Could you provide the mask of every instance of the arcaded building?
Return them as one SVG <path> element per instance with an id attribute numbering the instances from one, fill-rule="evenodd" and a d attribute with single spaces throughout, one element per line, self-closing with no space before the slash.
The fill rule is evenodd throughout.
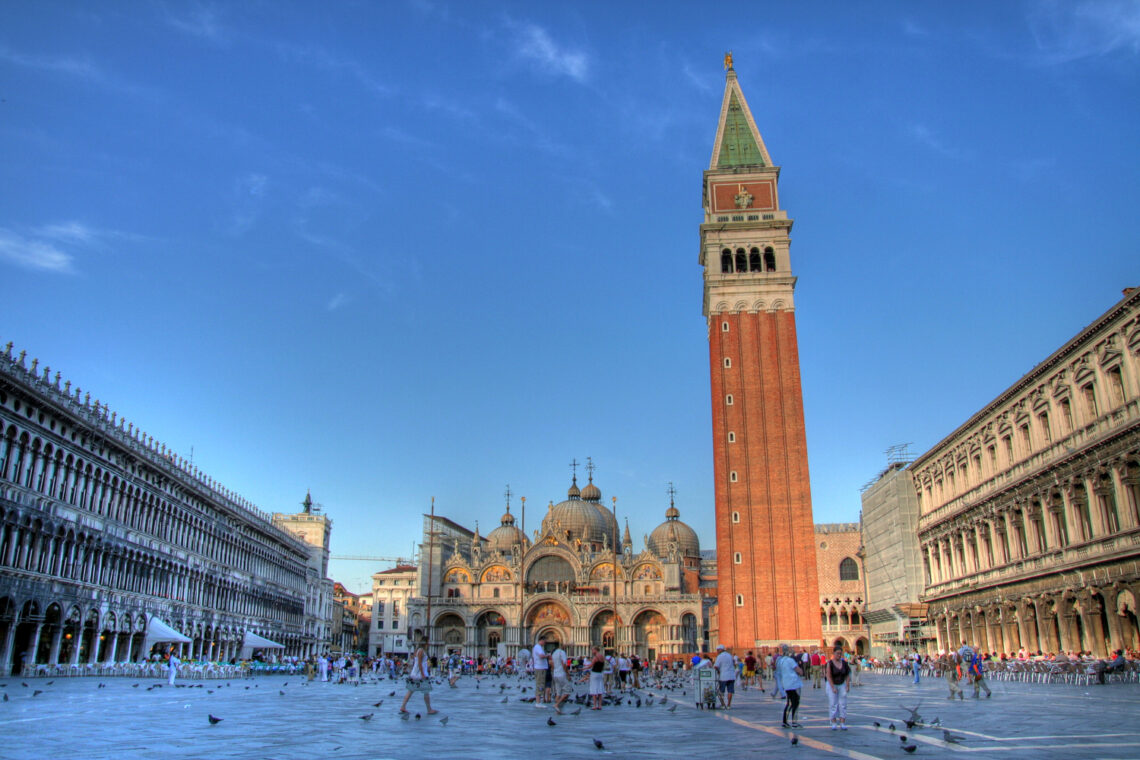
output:
<path id="1" fill-rule="evenodd" d="M 1101 657 L 1114 648 L 1140 648 L 1137 603 L 1140 590 L 1140 288 L 1130 288 L 1123 298 L 911 465 L 920 513 L 918 532 L 929 608 L 940 650 L 967 641 L 989 651 L 1090 651 Z"/>
<path id="2" fill-rule="evenodd" d="M 773 164 L 728 57 L 725 89 L 710 164 L 703 177 L 704 218 L 700 228 L 700 259 L 704 280 L 703 313 L 707 321 L 710 358 L 718 597 L 715 626 L 720 642 L 735 648 L 770 646 L 785 642 L 811 646 L 820 640 L 817 570 L 794 301 L 795 280 L 790 255 L 791 221 L 778 198 L 779 167 Z"/>
<path id="3" fill-rule="evenodd" d="M 587 656 L 592 645 L 653 659 L 697 650 L 702 625 L 702 596 L 699 589 L 700 549 L 696 533 L 680 519 L 680 512 L 671 501 L 663 522 L 645 537 L 645 547 L 635 553 L 628 525 L 620 533 L 618 522 L 592 478 L 580 490 L 575 477 L 564 501 L 549 504 L 532 536 L 526 535 L 508 506 L 497 527 L 484 537 L 440 517 L 426 522 L 418 574 L 425 594 L 411 600 L 411 631 L 414 638 L 424 633 L 429 612 L 426 594 L 430 589 L 431 651 L 461 651 L 467 655 L 517 654 L 520 648 L 532 646 L 539 634 L 562 643 L 571 656 Z"/>
<path id="4" fill-rule="evenodd" d="M 0 356 L 0 673 L 36 663 L 81 667 L 91 663 L 134 660 L 146 655 L 152 644 L 181 636 L 188 640 L 177 646 L 186 658 L 226 659 L 239 655 L 247 632 L 283 644 L 289 654 L 303 654 L 307 550 L 303 542 L 273 524 L 269 515 L 216 482 L 85 392 L 22 353 L 13 357 L 11 343 Z"/>
<path id="5" fill-rule="evenodd" d="M 819 581 L 819 610 L 823 646 L 830 647 L 840 644 L 845 650 L 861 654 L 869 653 L 868 629 L 863 617 L 865 593 L 862 553 L 862 535 L 859 523 L 825 523 L 814 525 L 816 548 L 817 574 Z"/>

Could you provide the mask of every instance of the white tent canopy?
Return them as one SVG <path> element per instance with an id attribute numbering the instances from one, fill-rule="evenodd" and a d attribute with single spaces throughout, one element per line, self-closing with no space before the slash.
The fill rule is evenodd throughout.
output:
<path id="1" fill-rule="evenodd" d="M 284 649 L 285 646 L 251 632 L 246 631 L 244 635 L 241 656 L 242 659 L 248 659 L 254 649 Z"/>
<path id="2" fill-rule="evenodd" d="M 154 614 L 148 617 L 148 622 L 145 640 L 144 652 L 149 650 L 152 645 L 159 642 L 190 643 L 191 639 L 183 635 L 168 625 Z"/>

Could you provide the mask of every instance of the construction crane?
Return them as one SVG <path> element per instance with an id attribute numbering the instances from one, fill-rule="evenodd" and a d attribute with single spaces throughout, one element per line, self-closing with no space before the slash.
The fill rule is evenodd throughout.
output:
<path id="1" fill-rule="evenodd" d="M 402 557 L 372 556 L 356 555 L 330 555 L 330 559 L 334 560 L 355 561 L 389 562 L 393 562 L 399 565 L 405 565 L 414 564 L 414 560 L 412 560 Z"/>

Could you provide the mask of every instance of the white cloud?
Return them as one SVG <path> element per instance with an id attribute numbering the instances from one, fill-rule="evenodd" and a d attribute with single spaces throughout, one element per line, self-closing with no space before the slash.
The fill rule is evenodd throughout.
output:
<path id="1" fill-rule="evenodd" d="M 224 31 L 218 21 L 217 15 L 211 7 L 199 6 L 180 16 L 170 14 L 166 15 L 166 22 L 171 26 L 185 33 L 214 42 L 224 41 Z"/>
<path id="2" fill-rule="evenodd" d="M 377 95 L 389 97 L 396 89 L 378 79 L 363 65 L 355 61 L 343 58 L 333 54 L 319 46 L 311 45 L 300 46 L 280 42 L 277 46 L 278 53 L 284 58 L 308 65 L 324 71 L 347 74 L 367 90 Z"/>
<path id="3" fill-rule="evenodd" d="M 585 82 L 588 75 L 590 62 L 588 56 L 582 51 L 568 49 L 558 45 L 544 28 L 534 24 L 520 24 L 515 26 L 518 35 L 517 44 L 517 52 L 521 57 L 536 61 L 545 71 L 558 75 L 565 75 L 579 82 Z"/>
<path id="4" fill-rule="evenodd" d="M 246 194 L 255 197 L 260 197 L 264 195 L 268 179 L 266 175 L 255 173 L 250 173 L 238 179 L 237 183 L 238 189 L 241 194 Z"/>
<path id="5" fill-rule="evenodd" d="M 906 132 L 909 137 L 918 144 L 949 158 L 961 158 L 961 152 L 949 146 L 927 125 L 920 123 L 912 123 L 906 127 Z"/>
<path id="6" fill-rule="evenodd" d="M 68 274 L 75 272 L 72 266 L 73 257 L 48 241 L 21 236 L 9 230 L 0 228 L 0 260 L 27 269 L 44 272 Z"/>
<path id="7" fill-rule="evenodd" d="M 1043 62 L 1056 64 L 1120 53 L 1135 56 L 1140 54 L 1140 4 L 1134 0 L 1085 0 L 1081 2 L 1062 2 L 1051 0 L 1033 5 L 1028 17 L 1028 22 Z"/>
<path id="8" fill-rule="evenodd" d="M 351 298 L 341 291 L 330 299 L 326 306 L 327 311 L 331 312 L 336 310 L 351 301 Z"/>
<path id="9" fill-rule="evenodd" d="M 71 77 L 102 86 L 108 89 L 136 95 L 144 95 L 155 97 L 160 94 L 154 89 L 137 85 L 109 73 L 91 61 L 67 56 L 31 55 L 15 51 L 0 44 L 0 60 L 14 65 L 47 73 Z"/>

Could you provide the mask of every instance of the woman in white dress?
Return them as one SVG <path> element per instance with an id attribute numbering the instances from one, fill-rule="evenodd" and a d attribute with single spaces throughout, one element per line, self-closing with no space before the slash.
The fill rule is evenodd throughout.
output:
<path id="1" fill-rule="evenodd" d="M 582 680 L 588 680 L 589 686 L 589 692 L 592 702 L 591 710 L 600 710 L 602 705 L 602 698 L 605 693 L 605 673 L 606 661 L 598 647 L 592 647 L 592 658 L 588 661 L 583 669 L 585 671 Z"/>

